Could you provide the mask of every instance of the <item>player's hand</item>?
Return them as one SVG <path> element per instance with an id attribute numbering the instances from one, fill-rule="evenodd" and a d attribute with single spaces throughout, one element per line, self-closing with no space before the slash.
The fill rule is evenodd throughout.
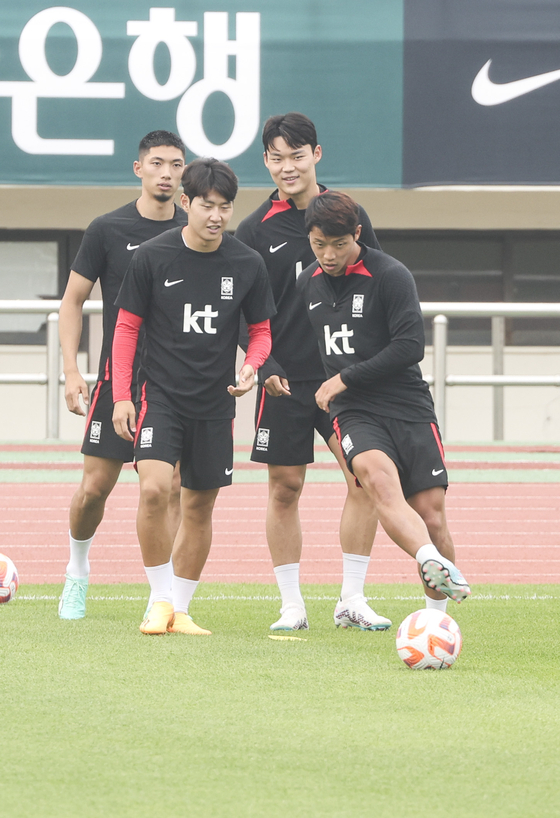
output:
<path id="1" fill-rule="evenodd" d="M 347 389 L 347 388 L 342 381 L 339 374 L 337 374 L 322 384 L 315 394 L 316 402 L 319 408 L 327 412 L 329 411 L 329 404 L 336 396 Z"/>
<path id="2" fill-rule="evenodd" d="M 227 389 L 230 395 L 237 397 L 241 397 L 252 389 L 254 385 L 254 370 L 252 366 L 248 365 L 244 365 L 241 369 L 239 373 L 237 386 L 228 386 Z"/>
<path id="3" fill-rule="evenodd" d="M 125 440 L 130 441 L 134 440 L 133 434 L 136 430 L 136 413 L 133 401 L 117 401 L 114 405 L 113 418 L 113 423 L 116 433 Z"/>
<path id="4" fill-rule="evenodd" d="M 86 412 L 82 406 L 80 399 L 80 395 L 86 408 L 89 404 L 89 392 L 87 384 L 79 372 L 76 372 L 65 376 L 65 397 L 68 410 L 73 413 L 81 416 L 85 416 Z"/>
<path id="5" fill-rule="evenodd" d="M 291 395 L 288 379 L 276 375 L 272 375 L 264 381 L 264 388 L 268 394 L 273 397 L 279 397 L 285 395 Z"/>

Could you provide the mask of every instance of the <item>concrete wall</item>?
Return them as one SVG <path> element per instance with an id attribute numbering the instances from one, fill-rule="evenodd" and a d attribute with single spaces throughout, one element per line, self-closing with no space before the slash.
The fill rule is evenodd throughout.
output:
<path id="1" fill-rule="evenodd" d="M 560 389 L 553 387 L 505 387 L 505 439 L 509 441 L 539 441 L 558 442 L 560 438 Z M 0 440 L 40 440 L 46 437 L 46 387 L 32 385 L 0 385 Z M 492 437 L 492 387 L 449 387 L 447 391 L 447 440 L 462 441 L 490 441 Z M 505 356 L 505 374 L 555 375 L 560 371 L 560 347 L 508 347 Z M 448 374 L 492 374 L 492 361 L 490 347 L 449 347 Z M 46 372 L 46 353 L 44 347 L 14 347 L 0 346 L 0 372 Z M 252 437 L 256 390 L 238 401 L 235 436 L 237 442 L 248 442 Z M 60 391 L 60 435 L 63 440 L 80 440 L 83 434 L 84 420 L 69 413 L 65 408 L 63 387 Z M 432 349 L 428 346 L 422 368 L 425 374 L 432 374 Z M 80 354 L 80 366 L 84 372 L 87 366 L 86 355 Z"/>
<path id="2" fill-rule="evenodd" d="M 449 186 L 408 189 L 374 189 L 366 188 L 346 189 L 367 211 L 376 229 L 531 230 L 557 230 L 560 225 L 560 187 L 544 186 L 535 187 L 499 186 Z M 139 187 L 88 187 L 10 186 L 2 185 L 0 189 L 0 229 L 85 229 L 94 217 L 118 207 L 136 198 L 140 192 Z M 272 186 L 264 188 L 240 188 L 230 228 L 235 229 L 239 221 L 255 209 L 271 192 Z"/>

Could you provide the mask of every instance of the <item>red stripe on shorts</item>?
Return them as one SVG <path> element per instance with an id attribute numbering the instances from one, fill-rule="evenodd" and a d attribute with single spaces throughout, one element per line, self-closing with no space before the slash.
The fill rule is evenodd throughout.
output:
<path id="1" fill-rule="evenodd" d="M 265 389 L 263 386 L 262 392 L 258 415 L 257 418 L 256 424 L 256 428 L 258 429 L 260 425 L 260 423 L 264 409 L 265 396 L 267 394 Z"/>
<path id="2" fill-rule="evenodd" d="M 335 417 L 332 422 L 333 423 L 333 427 L 339 443 L 340 446 L 341 444 L 341 434 L 339 425 L 338 420 L 339 419 Z"/>
<path id="3" fill-rule="evenodd" d="M 104 382 L 98 381 L 96 386 L 96 390 L 95 397 L 90 407 L 87 418 L 86 425 L 86 436 L 87 434 L 87 430 L 90 424 L 93 413 L 98 400 L 101 384 Z"/>
<path id="4" fill-rule="evenodd" d="M 145 417 L 147 411 L 146 388 L 146 383 L 144 383 L 142 387 L 141 398 L 141 407 L 138 419 L 136 431 L 134 439 L 134 445 L 136 445 L 139 436 L 143 421 Z"/>
<path id="5" fill-rule="evenodd" d="M 430 425 L 440 453 L 442 461 L 445 467 L 445 455 L 444 451 L 438 431 L 436 424 L 432 423 Z"/>

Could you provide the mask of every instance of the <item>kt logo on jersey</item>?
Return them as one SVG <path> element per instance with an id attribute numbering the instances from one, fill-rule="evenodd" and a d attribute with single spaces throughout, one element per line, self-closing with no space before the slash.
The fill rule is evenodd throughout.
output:
<path id="1" fill-rule="evenodd" d="M 212 310 L 212 305 L 207 304 L 203 310 L 192 311 L 192 304 L 188 303 L 184 305 L 183 332 L 187 333 L 192 331 L 196 333 L 216 334 L 217 330 L 212 324 L 212 319 L 218 317 L 218 310 Z M 202 322 L 202 327 L 199 323 L 200 319 Z"/>

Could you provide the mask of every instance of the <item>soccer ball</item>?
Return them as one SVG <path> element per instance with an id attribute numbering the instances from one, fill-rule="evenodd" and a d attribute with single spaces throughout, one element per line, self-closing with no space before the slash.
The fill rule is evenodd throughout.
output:
<path id="1" fill-rule="evenodd" d="M 9 602 L 15 595 L 19 585 L 19 579 L 17 570 L 11 559 L 5 555 L 0 553 L 0 604 Z"/>
<path id="2" fill-rule="evenodd" d="M 450 667 L 458 657 L 462 647 L 462 636 L 458 625 L 453 618 L 444 612 L 433 609 L 423 609 L 408 615 L 398 628 L 396 642 L 397 653 L 407 666 L 414 669 L 440 669 Z"/>

